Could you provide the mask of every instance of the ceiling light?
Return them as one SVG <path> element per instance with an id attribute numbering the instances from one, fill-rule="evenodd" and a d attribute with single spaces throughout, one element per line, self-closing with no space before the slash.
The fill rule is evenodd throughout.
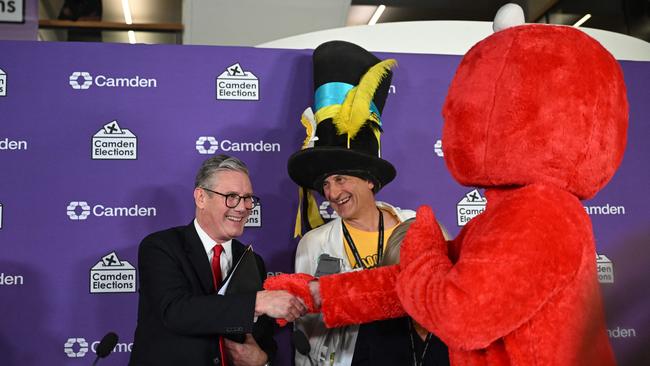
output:
<path id="1" fill-rule="evenodd" d="M 576 27 L 580 27 L 583 24 L 588 20 L 591 18 L 591 14 L 587 14 L 585 15 L 572 26 Z"/>
<path id="2" fill-rule="evenodd" d="M 133 30 L 129 30 L 128 33 L 129 42 L 130 44 L 134 44 L 136 43 L 135 32 Z"/>
<path id="3" fill-rule="evenodd" d="M 368 21 L 368 25 L 372 25 L 376 24 L 379 18 L 380 18 L 384 11 L 386 7 L 385 5 L 379 5 L 372 16 L 369 22 Z"/>
<path id="4" fill-rule="evenodd" d="M 130 8 L 129 0 L 123 0 L 121 1 L 124 15 L 124 17 L 126 24 L 132 24 L 132 18 Z"/>
<path id="5" fill-rule="evenodd" d="M 129 0 L 121 0 L 124 16 L 124 17 L 126 24 L 132 24 L 132 16 L 131 14 Z M 128 31 L 128 35 L 129 43 L 131 44 L 135 44 L 136 42 L 135 33 L 132 29 Z"/>

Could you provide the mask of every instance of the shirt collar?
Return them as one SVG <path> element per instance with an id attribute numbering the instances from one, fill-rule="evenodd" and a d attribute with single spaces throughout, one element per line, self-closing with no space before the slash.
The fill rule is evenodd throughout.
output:
<path id="1" fill-rule="evenodd" d="M 197 219 L 195 218 L 194 222 L 194 226 L 201 241 L 208 257 L 211 258 L 212 254 L 213 247 L 215 246 L 216 242 L 203 230 L 199 224 Z M 222 243 L 224 253 L 227 257 L 231 257 L 232 255 L 231 249 L 232 245 L 232 239 Z"/>

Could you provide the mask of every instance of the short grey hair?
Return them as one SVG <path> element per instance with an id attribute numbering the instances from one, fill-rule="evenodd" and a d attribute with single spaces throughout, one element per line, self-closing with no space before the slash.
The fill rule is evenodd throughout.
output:
<path id="1" fill-rule="evenodd" d="M 220 154 L 206 159 L 202 164 L 196 175 L 195 182 L 195 188 L 206 187 L 215 182 L 211 182 L 216 173 L 223 171 L 235 171 L 243 173 L 249 176 L 249 172 L 245 163 L 236 157 L 229 156 L 224 154 Z"/>

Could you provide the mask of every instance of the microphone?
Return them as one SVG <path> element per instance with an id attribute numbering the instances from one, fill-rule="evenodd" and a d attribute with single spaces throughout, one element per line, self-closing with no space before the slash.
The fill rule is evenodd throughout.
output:
<path id="1" fill-rule="evenodd" d="M 311 349 L 310 344 L 305 334 L 300 330 L 294 330 L 291 336 L 291 338 L 296 350 L 301 354 L 307 357 L 309 361 L 311 366 L 315 365 L 310 355 L 310 351 Z"/>
<path id="2" fill-rule="evenodd" d="M 320 277 L 324 275 L 335 274 L 341 272 L 341 259 L 331 256 L 325 253 L 324 253 L 319 256 L 316 271 L 314 277 Z"/>
<path id="3" fill-rule="evenodd" d="M 102 339 L 97 347 L 96 352 L 96 357 L 92 365 L 95 366 L 100 358 L 104 358 L 108 356 L 112 351 L 115 347 L 119 339 L 116 333 L 112 332 L 108 332 Z"/>

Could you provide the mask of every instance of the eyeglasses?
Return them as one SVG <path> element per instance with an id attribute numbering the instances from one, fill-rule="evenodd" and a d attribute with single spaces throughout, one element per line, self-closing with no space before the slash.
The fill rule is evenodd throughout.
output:
<path id="1" fill-rule="evenodd" d="M 260 201 L 259 197 L 251 195 L 241 196 L 235 193 L 224 194 L 204 187 L 199 187 L 206 191 L 217 194 L 225 198 L 225 203 L 228 208 L 233 208 L 237 207 L 242 199 L 244 200 L 244 206 L 248 209 L 252 209 L 258 205 Z"/>

